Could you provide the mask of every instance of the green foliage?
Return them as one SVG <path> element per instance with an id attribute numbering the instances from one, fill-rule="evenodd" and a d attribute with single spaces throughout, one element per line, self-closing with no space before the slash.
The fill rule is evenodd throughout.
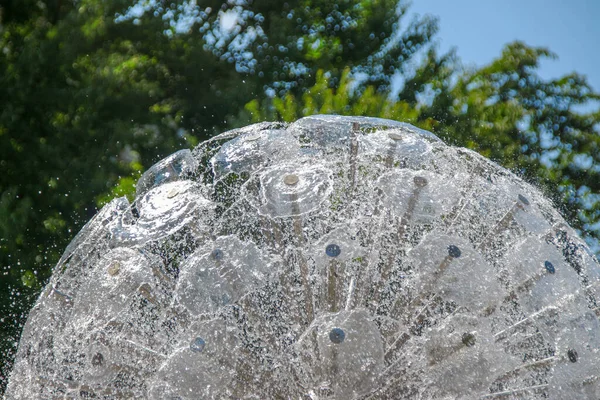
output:
<path id="1" fill-rule="evenodd" d="M 599 180 L 600 164 L 599 151 L 600 139 L 598 128 L 600 112 L 579 113 L 577 108 L 600 99 L 581 75 L 573 74 L 547 81 L 541 79 L 536 73 L 542 58 L 555 57 L 548 49 L 529 47 L 520 42 L 514 42 L 505 47 L 500 57 L 481 69 L 463 72 L 450 94 L 453 102 L 450 108 L 450 123 L 444 126 L 445 135 L 455 142 L 478 151 L 538 183 L 560 205 L 565 216 L 593 245 L 600 237 L 600 230 L 591 226 L 599 218 L 600 204 L 593 194 L 600 191 Z"/>
<path id="2" fill-rule="evenodd" d="M 134 171 L 130 176 L 120 177 L 115 185 L 106 192 L 96 197 L 96 205 L 99 209 L 108 203 L 113 199 L 125 196 L 131 202 L 135 199 L 136 184 L 142 174 L 142 166 L 138 163 L 132 163 L 132 170 Z"/>
<path id="3" fill-rule="evenodd" d="M 342 75 L 338 87 L 330 87 L 330 76 L 322 70 L 317 71 L 315 85 L 307 89 L 299 99 L 289 92 L 281 97 L 267 98 L 260 102 L 256 99 L 248 102 L 238 118 L 242 120 L 248 119 L 253 123 L 270 120 L 280 120 L 286 122 L 292 122 L 305 116 L 317 114 L 364 115 L 404 121 L 419 125 L 426 129 L 431 129 L 430 121 L 419 121 L 419 112 L 416 108 L 404 101 L 392 102 L 386 94 L 379 92 L 371 84 L 360 91 L 356 90 L 352 91 L 350 85 L 354 82 L 349 78 L 350 72 L 347 68 Z"/>

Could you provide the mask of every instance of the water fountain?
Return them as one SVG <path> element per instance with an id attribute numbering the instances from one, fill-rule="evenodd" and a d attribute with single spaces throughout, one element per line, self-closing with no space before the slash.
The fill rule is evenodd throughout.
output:
<path id="1" fill-rule="evenodd" d="M 360 117 L 312 116 L 291 124 L 263 123 L 224 133 L 190 150 L 182 150 L 156 164 L 139 180 L 135 202 L 120 198 L 108 204 L 74 237 L 27 320 L 6 395 L 7 399 L 145 398 L 156 399 L 501 399 L 509 398 L 596 399 L 600 396 L 599 266 L 594 256 L 539 191 L 506 170 L 469 150 L 448 146 L 431 133 L 394 121 Z"/>

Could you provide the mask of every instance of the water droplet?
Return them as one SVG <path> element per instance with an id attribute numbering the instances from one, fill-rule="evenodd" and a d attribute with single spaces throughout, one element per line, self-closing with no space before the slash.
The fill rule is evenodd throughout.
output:
<path id="1" fill-rule="evenodd" d="M 530 203 L 528 199 L 521 194 L 518 195 L 518 200 L 525 205 L 529 205 Z"/>
<path id="2" fill-rule="evenodd" d="M 573 349 L 569 349 L 567 352 L 568 359 L 573 363 L 577 362 L 578 360 L 578 353 Z"/>
<path id="3" fill-rule="evenodd" d="M 190 349 L 195 352 L 199 353 L 203 351 L 205 347 L 205 343 L 204 339 L 200 337 L 196 337 L 191 343 L 190 345 Z"/>
<path id="4" fill-rule="evenodd" d="M 336 344 L 338 344 L 342 343 L 345 339 L 345 332 L 340 328 L 334 328 L 329 332 L 329 337 L 332 342 Z"/>
<path id="5" fill-rule="evenodd" d="M 341 254 L 341 250 L 339 246 L 335 244 L 329 244 L 326 248 L 326 254 L 331 257 L 336 257 L 340 255 Z"/>
<path id="6" fill-rule="evenodd" d="M 293 186 L 297 184 L 299 180 L 298 176 L 293 174 L 289 174 L 291 175 L 286 175 L 283 180 L 286 185 Z"/>
<path id="7" fill-rule="evenodd" d="M 555 272 L 555 268 L 551 262 L 549 261 L 545 261 L 544 264 L 544 266 L 549 273 L 554 274 Z"/>
<path id="8" fill-rule="evenodd" d="M 458 247 L 454 245 L 450 245 L 449 247 L 448 245 L 448 253 L 451 257 L 455 258 L 459 258 L 461 256 L 461 252 L 459 248 Z"/>
<path id="9" fill-rule="evenodd" d="M 462 341 L 465 346 L 470 347 L 474 346 L 476 342 L 476 340 L 474 334 L 470 333 L 464 333 L 462 336 Z"/>

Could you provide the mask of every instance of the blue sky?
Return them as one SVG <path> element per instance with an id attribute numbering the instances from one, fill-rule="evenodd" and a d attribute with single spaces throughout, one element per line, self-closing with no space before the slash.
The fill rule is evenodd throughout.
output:
<path id="1" fill-rule="evenodd" d="M 409 13 L 431 14 L 439 17 L 440 29 L 437 39 L 443 51 L 457 46 L 459 58 L 467 65 L 483 65 L 500 55 L 503 45 L 514 40 L 521 40 L 529 45 L 547 47 L 559 56 L 558 60 L 549 60 L 542 63 L 540 73 L 543 78 L 554 78 L 574 71 L 586 75 L 589 82 L 596 92 L 600 92 L 600 0 L 423 0 L 413 0 Z"/>

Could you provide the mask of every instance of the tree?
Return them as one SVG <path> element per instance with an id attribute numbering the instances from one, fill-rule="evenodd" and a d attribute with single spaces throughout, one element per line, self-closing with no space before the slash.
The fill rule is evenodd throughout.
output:
<path id="1" fill-rule="evenodd" d="M 598 197 L 600 190 L 598 175 L 600 171 L 599 134 L 600 111 L 584 112 L 579 111 L 581 106 L 590 106 L 600 98 L 600 94 L 594 92 L 584 77 L 575 73 L 547 81 L 539 77 L 537 70 L 541 59 L 556 56 L 547 49 L 530 47 L 520 42 L 514 42 L 505 47 L 500 57 L 478 70 L 464 71 L 451 91 L 450 123 L 444 122 L 443 132 L 456 143 L 472 148 L 510 168 L 542 187 L 548 196 L 553 199 L 571 225 L 577 227 L 595 251 L 599 250 L 600 228 L 598 224 L 600 208 Z"/>
<path id="2" fill-rule="evenodd" d="M 372 86 L 368 86 L 360 92 L 350 90 L 352 82 L 348 68 L 342 75 L 338 87 L 330 87 L 330 75 L 322 70 L 317 71 L 315 85 L 308 89 L 298 98 L 288 92 L 283 96 L 263 99 L 261 103 L 258 99 L 253 100 L 247 104 L 237 117 L 239 121 L 249 121 L 253 123 L 276 120 L 291 122 L 308 115 L 321 114 L 360 115 L 379 117 L 416 123 L 420 112 L 411 104 L 401 101 L 393 102 L 388 99 L 385 93 L 380 93 Z"/>
<path id="3" fill-rule="evenodd" d="M 416 19 L 405 27 L 401 23 L 407 7 L 397 7 L 397 0 L 361 1 L 275 2 L 260 0 L 252 2 L 180 1 L 175 4 L 160 1 L 143 3 L 127 8 L 130 3 L 121 0 L 64 2 L 49 0 L 38 2 L 4 2 L 0 8 L 0 161 L 3 173 L 0 177 L 0 262 L 4 276 L 0 286 L 0 309 L 6 319 L 1 326 L 2 370 L 6 371 L 10 363 L 10 352 L 29 308 L 69 240 L 105 201 L 116 195 L 132 195 L 136 176 L 163 156 L 181 147 L 191 147 L 198 141 L 243 121 L 232 118 L 252 99 L 288 93 L 299 95 L 316 83 L 318 68 L 327 72 L 332 88 L 340 83 L 345 68 L 354 76 L 366 76 L 365 83 L 383 90 L 420 49 L 427 48 L 436 30 L 436 21 L 430 18 Z"/>

